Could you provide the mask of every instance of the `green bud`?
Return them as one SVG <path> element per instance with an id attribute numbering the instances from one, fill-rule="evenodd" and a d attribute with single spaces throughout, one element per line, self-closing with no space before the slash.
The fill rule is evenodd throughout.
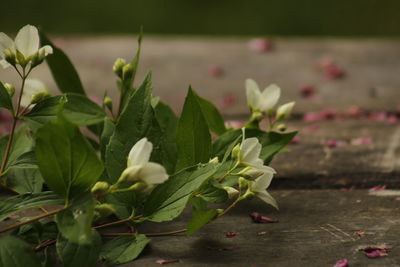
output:
<path id="1" fill-rule="evenodd" d="M 218 157 L 214 157 L 213 159 L 210 159 L 209 163 L 211 163 L 215 164 L 219 163 L 219 161 Z"/>
<path id="2" fill-rule="evenodd" d="M 41 101 L 52 96 L 51 95 L 47 90 L 45 91 L 39 92 L 33 95 L 32 96 L 30 105 L 31 104 L 36 104 Z"/>
<path id="3" fill-rule="evenodd" d="M 250 182 L 246 179 L 242 177 L 239 177 L 238 182 L 240 191 L 241 190 L 242 190 L 248 187 L 249 183 Z"/>
<path id="4" fill-rule="evenodd" d="M 27 65 L 28 61 L 22 53 L 18 50 L 16 50 L 16 55 L 17 63 L 23 67 L 23 68 Z"/>
<path id="5" fill-rule="evenodd" d="M 286 129 L 287 129 L 285 124 L 281 124 L 277 126 L 277 129 L 282 132 L 286 131 Z"/>
<path id="6" fill-rule="evenodd" d="M 222 188 L 228 193 L 228 197 L 231 198 L 235 197 L 234 196 L 239 194 L 239 191 L 232 187 L 226 186 Z"/>
<path id="7" fill-rule="evenodd" d="M 92 187 L 91 192 L 96 195 L 100 194 L 104 194 L 107 193 L 110 187 L 110 185 L 106 182 L 101 181 L 99 182 L 98 182 Z"/>
<path id="8" fill-rule="evenodd" d="M 99 217 L 106 217 L 110 215 L 115 213 L 115 210 L 111 204 L 104 203 L 95 206 L 95 211 L 98 212 Z"/>
<path id="9" fill-rule="evenodd" d="M 133 66 L 130 64 L 126 64 L 122 69 L 122 78 L 123 80 L 127 80 L 131 78 L 132 78 L 133 72 Z"/>
<path id="10" fill-rule="evenodd" d="M 255 193 L 250 190 L 251 189 L 248 189 L 245 194 L 241 196 L 241 199 L 245 199 L 252 198 L 255 196 Z"/>
<path id="11" fill-rule="evenodd" d="M 233 159 L 239 159 L 240 157 L 240 146 L 238 143 L 232 150 L 231 154 Z"/>
<path id="12" fill-rule="evenodd" d="M 4 56 L 4 58 L 7 62 L 13 66 L 15 66 L 17 62 L 16 56 L 14 52 L 13 51 L 9 49 L 5 49 L 3 52 Z"/>
<path id="13" fill-rule="evenodd" d="M 12 84 L 8 83 L 4 83 L 3 85 L 10 97 L 12 97 L 13 96 L 15 92 L 15 88 Z"/>
<path id="14" fill-rule="evenodd" d="M 122 79 L 123 77 L 123 68 L 126 64 L 126 63 L 125 59 L 119 58 L 118 57 L 113 66 L 113 70 L 116 75 L 120 78 Z"/>
<path id="15" fill-rule="evenodd" d="M 246 167 L 237 174 L 243 176 L 248 179 L 253 179 L 257 178 L 263 174 L 265 173 L 261 170 L 256 168 L 250 167 Z"/>
<path id="16" fill-rule="evenodd" d="M 111 112 L 113 109 L 113 105 L 112 100 L 109 96 L 105 96 L 103 100 L 103 102 L 104 106 L 106 106 Z"/>
<path id="17" fill-rule="evenodd" d="M 32 68 L 37 66 L 41 64 L 44 60 L 45 56 L 44 51 L 42 51 L 42 55 L 38 54 L 40 53 L 38 52 L 33 55 L 29 57 L 27 61 L 31 62 L 31 64 Z"/>

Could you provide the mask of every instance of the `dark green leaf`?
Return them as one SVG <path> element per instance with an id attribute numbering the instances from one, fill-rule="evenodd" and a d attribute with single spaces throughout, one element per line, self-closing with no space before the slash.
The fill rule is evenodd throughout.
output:
<path id="1" fill-rule="evenodd" d="M 124 236 L 118 237 L 105 244 L 102 248 L 100 256 L 105 262 L 106 266 L 111 266 L 124 263 L 129 262 L 137 258 L 146 246 L 150 241 L 145 235 L 137 235 L 135 236 Z"/>
<path id="2" fill-rule="evenodd" d="M 155 114 L 157 121 L 160 126 L 163 133 L 162 137 L 161 146 L 161 161 L 169 174 L 173 173 L 175 169 L 177 157 L 177 152 L 176 135 L 178 119 L 175 114 L 169 106 L 160 101 L 159 101 L 154 108 Z"/>
<path id="3" fill-rule="evenodd" d="M 0 82 L 0 107 L 2 107 L 12 111 L 13 109 L 12 101 L 10 96 L 7 91 L 2 82 Z"/>
<path id="4" fill-rule="evenodd" d="M 169 221 L 180 215 L 187 203 L 192 193 L 199 189 L 202 184 L 206 181 L 216 172 L 218 165 L 216 164 L 208 164 L 201 167 L 194 166 L 183 170 L 172 176 L 164 183 L 158 186 L 154 189 L 145 203 L 144 210 L 144 217 L 149 220 L 156 222 Z"/>
<path id="5" fill-rule="evenodd" d="M 15 197 L 12 197 L 0 200 L 0 222 L 12 214 L 21 211 L 31 208 L 48 205 L 57 205 L 64 204 L 64 201 L 57 195 L 52 192 L 43 192 L 35 194 L 29 194 L 19 195 Z"/>
<path id="6" fill-rule="evenodd" d="M 42 191 L 43 179 L 38 168 L 34 167 L 23 168 L 18 166 L 19 167 L 11 167 L 6 175 L 6 186 L 20 194 L 31 193 L 38 193 Z"/>
<path id="7" fill-rule="evenodd" d="M 59 230 L 63 237 L 67 239 L 70 242 L 77 244 L 87 244 L 92 242 L 92 231 L 91 227 L 94 214 L 95 201 L 90 193 L 88 193 L 78 198 L 73 202 L 71 206 L 64 210 L 56 214 L 56 220 Z"/>
<path id="8" fill-rule="evenodd" d="M 218 188 L 212 185 L 208 184 L 206 184 L 206 185 L 202 187 L 200 191 L 196 196 L 202 199 L 207 202 L 212 203 L 225 203 L 228 199 L 228 194 L 225 189 Z"/>
<path id="9" fill-rule="evenodd" d="M 35 156 L 35 152 L 33 151 L 28 151 L 28 152 L 21 154 L 17 159 L 12 162 L 11 162 L 9 167 L 28 168 L 33 168 L 37 167 L 37 162 Z"/>
<path id="10" fill-rule="evenodd" d="M 85 94 L 83 86 L 79 76 L 75 68 L 70 60 L 66 54 L 52 43 L 43 32 L 40 32 L 40 37 L 42 46 L 47 45 L 52 46 L 53 50 L 53 54 L 46 57 L 46 60 L 53 77 L 60 91 L 64 93 L 72 93 Z"/>
<path id="11" fill-rule="evenodd" d="M 217 108 L 214 105 L 214 104 L 207 100 L 198 96 L 197 96 L 199 104 L 200 104 L 204 117 L 205 118 L 210 130 L 219 136 L 226 132 L 225 122 Z"/>
<path id="12" fill-rule="evenodd" d="M 75 124 L 84 126 L 85 125 L 91 125 L 103 122 L 106 115 L 103 109 L 85 96 L 71 93 L 66 95 L 50 97 L 40 102 L 34 106 L 32 110 L 27 113 L 24 118 L 34 130 L 39 127 L 48 122 L 56 120 L 58 107 L 62 99 L 66 100 L 63 107 L 63 114 L 67 119 Z"/>
<path id="13" fill-rule="evenodd" d="M 106 148 L 109 143 L 110 139 L 113 134 L 115 130 L 115 125 L 113 121 L 107 117 L 104 120 L 104 125 L 102 133 L 100 139 L 100 148 L 101 156 L 103 160 L 103 162 L 105 158 Z"/>
<path id="14" fill-rule="evenodd" d="M 42 223 L 38 221 L 36 221 L 29 224 L 26 224 L 18 228 L 18 230 L 14 233 L 16 234 L 21 238 L 25 240 L 26 242 L 34 244 L 38 244 L 48 240 L 56 239 L 59 233 L 58 230 L 57 226 L 55 222 Z"/>
<path id="15" fill-rule="evenodd" d="M 24 242 L 20 239 L 9 235 L 4 236 L 0 237 L 0 267 L 19 267 L 23 266 L 36 267 L 41 267 L 41 263 L 34 253 L 31 247 L 30 247 Z"/>
<path id="16" fill-rule="evenodd" d="M 209 210 L 203 210 L 193 209 L 193 216 L 191 220 L 187 225 L 187 230 L 186 234 L 191 235 L 197 231 L 212 220 L 217 216 L 217 211 L 213 209 Z"/>
<path id="17" fill-rule="evenodd" d="M 181 116 L 179 120 L 177 132 L 177 138 L 178 158 L 176 171 L 200 163 L 204 163 L 209 161 L 211 154 L 211 137 L 207 123 L 203 115 L 201 107 L 197 96 L 193 90 L 190 87 L 186 98 Z"/>
<path id="18" fill-rule="evenodd" d="M 36 137 L 36 147 L 35 149 L 38 165 L 44 180 L 50 188 L 67 199 L 69 199 L 86 191 L 98 180 L 103 171 L 103 167 L 102 163 L 97 156 L 95 151 L 85 138 L 79 131 L 77 127 L 70 123 L 60 116 L 57 121 L 48 123 L 37 131 Z"/>
<path id="19" fill-rule="evenodd" d="M 133 192 L 118 192 L 120 193 L 115 193 L 105 196 L 105 202 L 110 204 L 114 207 L 115 211 L 115 213 L 119 219 L 122 219 L 127 218 L 132 215 L 133 212 L 137 202 L 136 198 L 136 194 Z"/>
<path id="20" fill-rule="evenodd" d="M 153 143 L 153 156 L 159 156 L 160 142 L 160 134 L 161 136 L 160 128 L 154 116 L 154 112 L 151 106 L 151 74 L 148 74 L 140 88 L 135 92 L 129 100 L 118 121 L 115 127 L 115 130 L 106 148 L 106 155 L 105 159 L 106 169 L 109 176 L 110 182 L 115 182 L 126 167 L 127 158 L 130 150 L 134 144 L 144 137 L 147 137 L 149 141 Z"/>
<path id="21" fill-rule="evenodd" d="M 94 266 L 97 261 L 98 261 L 102 242 L 99 234 L 94 230 L 92 230 L 92 239 L 90 243 L 86 244 L 78 244 L 70 242 L 64 238 L 60 234 L 57 240 L 56 246 L 58 254 L 62 260 L 64 267 L 77 267 L 75 266 L 89 267 Z"/>

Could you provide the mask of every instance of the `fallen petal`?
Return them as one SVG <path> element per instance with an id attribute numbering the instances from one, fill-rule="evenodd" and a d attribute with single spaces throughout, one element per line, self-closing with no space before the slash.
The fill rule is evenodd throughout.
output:
<path id="1" fill-rule="evenodd" d="M 369 258 L 377 258 L 387 256 L 389 255 L 387 253 L 380 250 L 375 250 L 373 251 L 372 251 L 368 253 L 364 254 Z"/>
<path id="2" fill-rule="evenodd" d="M 236 236 L 238 234 L 235 232 L 228 232 L 224 235 L 228 238 L 231 238 Z"/>
<path id="3" fill-rule="evenodd" d="M 160 260 L 156 260 L 156 263 L 163 265 L 164 264 L 175 263 L 180 261 L 176 259 L 171 260 L 159 259 Z"/>
<path id="4" fill-rule="evenodd" d="M 342 259 L 338 261 L 337 261 L 335 265 L 333 266 L 336 267 L 347 267 L 349 266 L 348 261 L 347 259 Z"/>

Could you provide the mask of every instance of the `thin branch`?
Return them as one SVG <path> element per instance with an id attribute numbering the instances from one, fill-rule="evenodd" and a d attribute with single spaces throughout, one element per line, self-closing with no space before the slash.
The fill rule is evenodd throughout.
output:
<path id="1" fill-rule="evenodd" d="M 181 229 L 179 230 L 167 232 L 153 233 L 145 233 L 142 235 L 151 236 L 155 236 L 153 237 L 160 236 L 164 236 L 171 235 L 179 233 L 185 232 L 188 230 L 186 229 Z M 100 235 L 105 236 L 135 236 L 139 234 L 137 233 L 103 233 Z"/>
<path id="2" fill-rule="evenodd" d="M 103 228 L 115 225 L 120 224 L 131 221 L 131 220 L 138 219 L 142 217 L 142 215 L 137 215 L 139 216 L 124 218 L 126 219 L 121 219 L 121 220 L 108 223 L 101 225 L 99 225 L 92 228 L 95 229 Z"/>

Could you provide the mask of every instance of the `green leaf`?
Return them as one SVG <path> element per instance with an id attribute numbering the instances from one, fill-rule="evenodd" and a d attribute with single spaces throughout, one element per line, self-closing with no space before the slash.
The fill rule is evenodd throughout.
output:
<path id="1" fill-rule="evenodd" d="M 137 204 L 136 194 L 133 192 L 120 192 L 116 193 L 110 194 L 104 197 L 106 203 L 108 203 L 112 205 L 115 210 L 115 214 L 119 219 L 123 219 L 127 218 L 132 215 Z"/>
<path id="2" fill-rule="evenodd" d="M 200 104 L 204 117 L 205 118 L 210 130 L 219 136 L 226 132 L 226 129 L 224 120 L 222 116 L 218 110 L 214 105 L 214 104 L 207 100 L 198 96 L 197 96 L 199 104 Z"/>
<path id="3" fill-rule="evenodd" d="M 27 224 L 23 225 L 16 230 L 15 233 L 17 235 L 28 243 L 37 245 L 38 244 L 48 240 L 56 239 L 59 233 L 58 230 L 56 223 L 52 221 L 51 222 L 43 223 L 39 222 L 41 221 L 36 221 L 29 224 Z"/>
<path id="4" fill-rule="evenodd" d="M 7 91 L 2 82 L 0 82 L 0 107 L 2 107 L 7 109 L 11 111 L 13 110 L 13 107 L 11 98 Z"/>
<path id="5" fill-rule="evenodd" d="M 58 254 L 62 260 L 64 267 L 71 267 L 82 266 L 87 267 L 94 266 L 97 261 L 98 261 L 102 242 L 99 234 L 94 230 L 92 230 L 92 239 L 90 243 L 86 244 L 78 244 L 70 242 L 64 238 L 60 234 L 57 240 L 56 246 Z"/>
<path id="6" fill-rule="evenodd" d="M 42 191 L 43 179 L 38 168 L 36 167 L 25 168 L 19 167 L 13 167 L 9 169 L 6 175 L 6 186 L 20 194 L 33 193 L 38 193 Z"/>
<path id="7" fill-rule="evenodd" d="M 75 68 L 70 60 L 66 54 L 52 43 L 43 32 L 40 31 L 40 38 L 42 46 L 47 45 L 52 46 L 53 50 L 53 54 L 46 57 L 46 61 L 48 65 L 54 79 L 60 91 L 64 93 L 74 93 L 86 95 L 82 83 L 78 74 Z"/>
<path id="8" fill-rule="evenodd" d="M 0 267 L 16 267 L 21 266 L 38 267 L 42 266 L 39 260 L 34 253 L 31 247 L 30 247 L 24 242 L 18 238 L 9 235 L 5 235 L 0 237 Z"/>
<path id="9" fill-rule="evenodd" d="M 103 171 L 103 167 L 102 163 L 97 156 L 95 151 L 85 137 L 80 133 L 78 128 L 60 116 L 57 121 L 48 123 L 38 130 L 36 136 L 36 147 L 35 149 L 38 165 L 44 180 L 51 189 L 62 196 L 67 200 L 88 190 L 98 179 Z"/>
<path id="10" fill-rule="evenodd" d="M 110 182 L 115 182 L 126 167 L 128 154 L 134 144 L 144 137 L 147 137 L 149 141 L 153 143 L 153 156 L 159 156 L 160 142 L 160 138 L 161 134 L 159 125 L 154 117 L 154 112 L 151 106 L 151 74 L 148 74 L 139 89 L 131 96 L 116 125 L 115 130 L 106 148 L 105 163 Z"/>
<path id="11" fill-rule="evenodd" d="M 173 173 L 175 169 L 177 157 L 176 130 L 177 131 L 178 118 L 169 106 L 160 101 L 159 101 L 154 108 L 155 116 L 163 134 L 161 144 L 161 161 L 169 174 Z"/>
<path id="12" fill-rule="evenodd" d="M 103 246 L 101 251 L 100 256 L 105 262 L 106 266 L 111 266 L 124 263 L 129 262 L 137 258 L 146 246 L 150 241 L 145 235 L 138 235 L 134 236 L 124 236 L 118 237 L 108 242 Z"/>
<path id="13" fill-rule="evenodd" d="M 197 96 L 193 90 L 189 88 L 181 116 L 178 123 L 177 136 L 177 141 L 178 155 L 177 170 L 183 169 L 183 168 L 195 165 L 199 163 L 204 163 L 209 161 L 211 154 L 211 137 L 207 123 L 203 115 L 201 107 Z"/>
<path id="14" fill-rule="evenodd" d="M 95 201 L 90 193 L 78 197 L 71 206 L 66 209 L 59 212 L 56 216 L 56 220 L 59 230 L 63 237 L 67 239 L 70 242 L 77 244 L 89 244 L 92 240 L 92 231 L 91 227 L 94 214 Z"/>
<path id="15" fill-rule="evenodd" d="M 45 123 L 56 120 L 57 116 L 57 110 L 62 100 L 66 100 L 63 107 L 63 114 L 67 119 L 75 124 L 83 126 L 87 125 L 91 125 L 103 122 L 106 114 L 102 108 L 85 96 L 77 94 L 66 94 L 59 96 L 55 96 L 45 99 L 34 106 L 31 111 L 24 115 L 24 119 L 34 130 L 40 127 Z"/>
<path id="16" fill-rule="evenodd" d="M 207 210 L 199 210 L 194 208 L 193 211 L 193 216 L 191 220 L 187 225 L 187 235 L 191 235 L 196 232 L 201 228 L 212 220 L 216 217 L 218 213 L 215 209 Z"/>
<path id="17" fill-rule="evenodd" d="M 156 222 L 169 221 L 180 215 L 185 207 L 193 192 L 199 189 L 201 185 L 211 177 L 217 171 L 218 164 L 208 164 L 201 167 L 194 166 L 183 170 L 172 176 L 164 183 L 155 188 L 150 195 L 144 206 L 144 215 L 145 219 Z"/>
<path id="18" fill-rule="evenodd" d="M 28 209 L 41 206 L 52 205 L 59 205 L 64 204 L 64 201 L 57 195 L 52 192 L 47 191 L 35 194 L 26 194 L 8 198 L 0 200 L 0 221 L 2 221 L 12 214 Z"/>
<path id="19" fill-rule="evenodd" d="M 106 148 L 110 141 L 111 137 L 113 134 L 115 130 L 115 125 L 113 121 L 109 118 L 107 116 L 104 120 L 104 125 L 102 133 L 100 139 L 100 149 L 102 160 L 104 161 L 105 158 Z"/>
<path id="20" fill-rule="evenodd" d="M 12 162 L 11 162 L 9 167 L 28 168 L 33 168 L 37 167 L 37 162 L 35 156 L 35 152 L 33 151 L 29 151 L 22 154 L 16 159 Z"/>
<path id="21" fill-rule="evenodd" d="M 33 144 L 33 142 L 29 134 L 27 127 L 23 126 L 16 131 L 11 148 L 8 160 L 6 166 L 6 170 L 17 163 L 19 160 L 20 162 L 20 157 L 24 154 L 32 150 Z M 0 140 L 0 155 L 1 161 L 6 149 L 7 144 L 9 136 L 8 135 L 3 137 Z"/>
<path id="22" fill-rule="evenodd" d="M 202 187 L 200 191 L 196 196 L 207 202 L 212 203 L 225 203 L 228 199 L 228 194 L 225 189 L 218 188 L 210 184 L 206 184 L 206 185 Z"/>

